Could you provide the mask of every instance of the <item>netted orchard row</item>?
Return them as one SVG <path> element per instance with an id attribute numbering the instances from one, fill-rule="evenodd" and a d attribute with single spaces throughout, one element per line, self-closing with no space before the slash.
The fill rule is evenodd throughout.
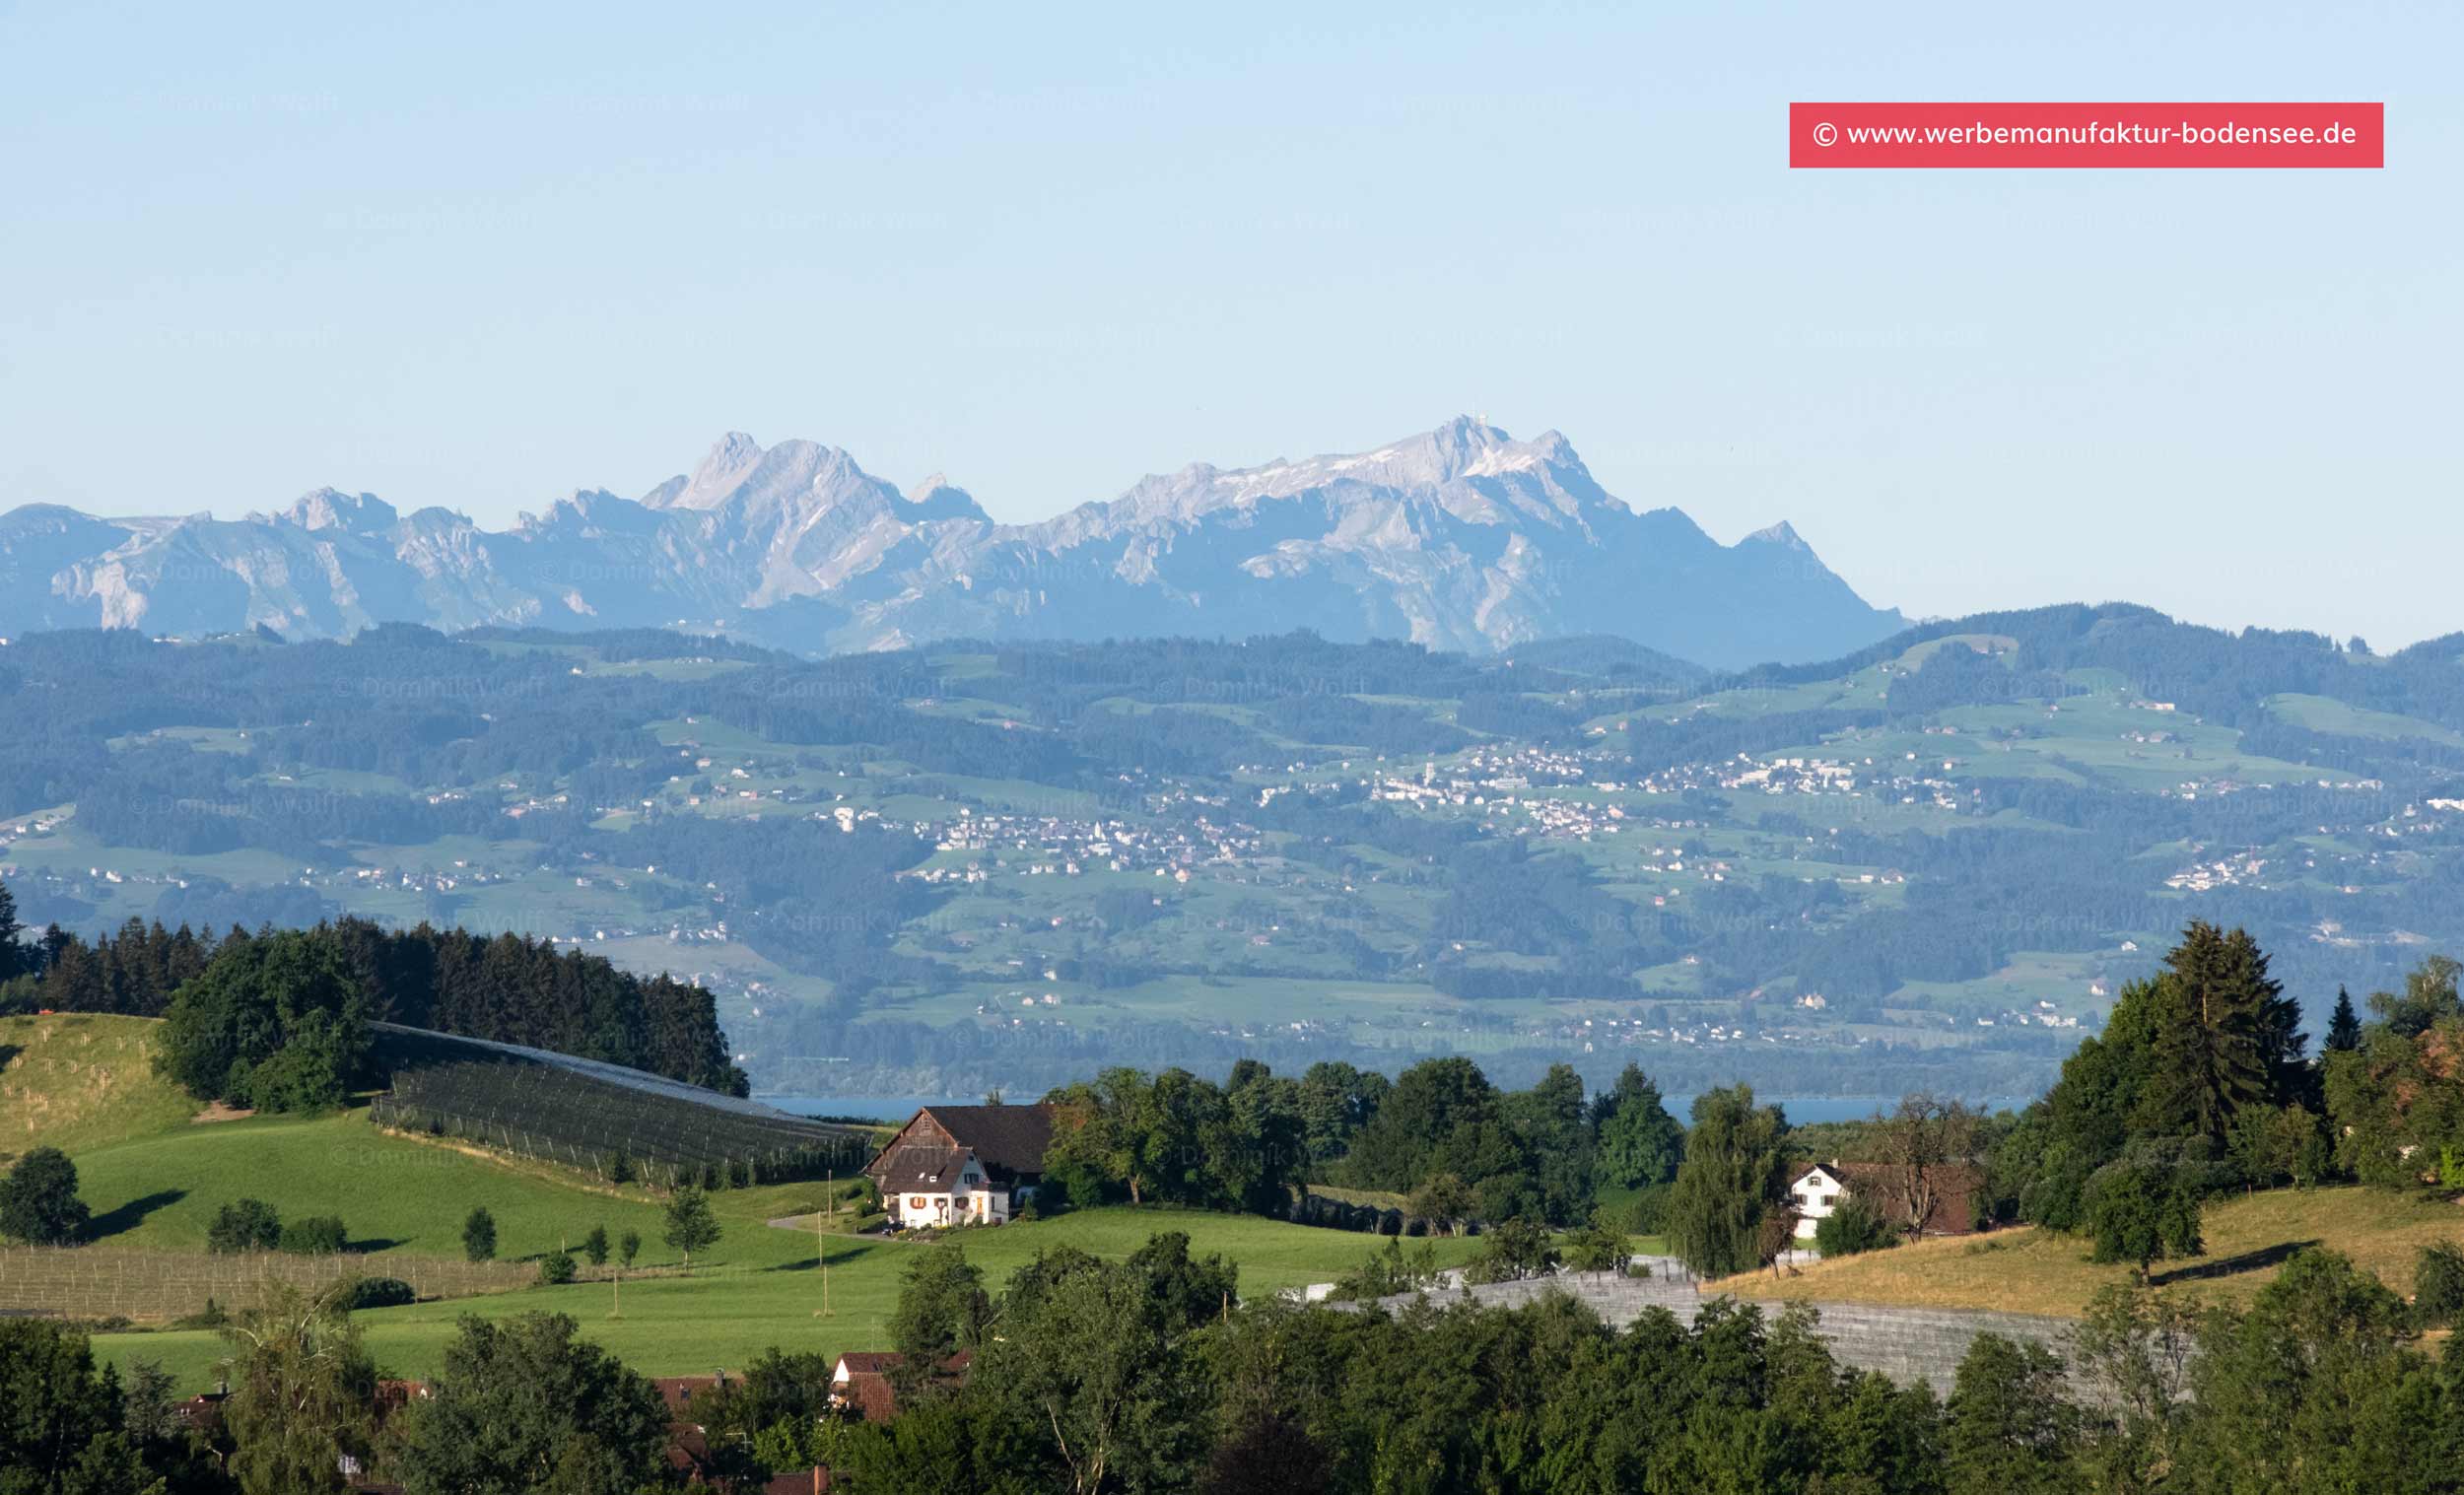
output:
<path id="1" fill-rule="evenodd" d="M 372 1119 L 377 1125 L 473 1143 L 586 1171 L 612 1184 L 638 1181 L 658 1188 L 729 1188 L 846 1176 L 862 1167 L 874 1150 L 871 1136 L 859 1128 L 747 1115 L 618 1086 L 548 1065 L 479 1061 L 436 1065 L 396 1072 L 392 1089 L 373 1102 Z"/>

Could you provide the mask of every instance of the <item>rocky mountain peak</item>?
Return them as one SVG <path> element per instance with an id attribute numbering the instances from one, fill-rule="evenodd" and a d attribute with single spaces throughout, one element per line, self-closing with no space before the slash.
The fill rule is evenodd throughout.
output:
<path id="1" fill-rule="evenodd" d="M 206 517 L 98 520 L 27 510 L 0 522 L 0 631 L 107 622 L 210 633 L 280 615 L 293 637 L 345 637 L 370 624 L 705 627 L 805 652 L 892 647 L 944 639 L 1220 638 L 1310 627 L 1333 639 L 1404 638 L 1435 647 L 1484 650 L 1568 635 L 1612 634 L 1712 666 L 1828 657 L 1898 628 L 1898 615 L 1867 605 L 1783 524 L 1723 547 L 1673 507 L 1639 513 L 1601 489 L 1565 438 L 1551 429 L 1526 441 L 1471 415 L 1370 449 L 1231 469 L 1198 463 L 1036 524 L 995 524 L 971 495 L 936 473 L 902 493 L 838 447 L 794 439 L 768 447 L 741 431 L 724 434 L 695 466 L 634 501 L 583 489 L 501 533 L 440 509 L 402 518 L 375 497 L 319 489 L 281 513 L 223 524 Z M 215 585 L 189 585 L 198 552 L 211 552 Z M 344 546 L 307 537 L 349 533 L 376 542 Z"/>
<path id="2" fill-rule="evenodd" d="M 395 509 L 369 493 L 350 495 L 326 486 L 304 496 L 280 516 L 299 527 L 313 531 L 330 530 L 356 534 L 378 534 L 392 526 L 398 517 Z"/>
<path id="3" fill-rule="evenodd" d="M 1743 543 L 1768 544 L 1789 550 L 1812 554 L 1812 548 L 1786 519 L 1746 535 Z"/>

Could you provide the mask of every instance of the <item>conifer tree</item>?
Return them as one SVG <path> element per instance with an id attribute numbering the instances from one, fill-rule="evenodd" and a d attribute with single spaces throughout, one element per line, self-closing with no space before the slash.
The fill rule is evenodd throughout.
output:
<path id="1" fill-rule="evenodd" d="M 2361 1024 L 2347 989 L 2340 985 L 2337 1001 L 2332 1014 L 2323 1047 L 2326 1052 L 2353 1052 L 2359 1050 L 2361 1038 Z"/>
<path id="2" fill-rule="evenodd" d="M 2193 921 L 2166 960 L 2166 970 L 2157 979 L 2153 1069 L 2136 1117 L 2139 1130 L 2158 1135 L 2200 1136 L 2223 1142 L 2235 1115 L 2245 1106 L 2262 1105 L 2299 1084 L 2301 1037 L 2298 1032 L 2298 1009 L 2267 975 L 2268 959 L 2242 929 L 2227 933 L 2205 921 Z"/>

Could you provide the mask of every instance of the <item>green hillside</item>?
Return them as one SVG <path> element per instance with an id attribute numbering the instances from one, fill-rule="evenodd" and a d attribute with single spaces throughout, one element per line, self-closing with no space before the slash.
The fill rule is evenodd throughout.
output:
<path id="1" fill-rule="evenodd" d="M 1331 1058 L 1391 1071 L 1426 1053 L 1472 1052 L 1510 1085 L 1567 1060 L 1598 1085 L 1634 1059 L 1678 1095 L 1744 1077 L 1772 1095 L 2029 1094 L 2191 917 L 2250 928 L 2314 1017 L 2336 990 L 2389 987 L 2422 949 L 2464 949 L 2464 668 L 2450 640 L 2380 657 L 2314 635 L 2192 628 L 2133 606 L 2048 608 L 1928 624 L 1834 662 L 1713 676 L 1608 640 L 1574 641 L 1486 658 L 1309 637 L 931 648 L 804 662 L 679 636 L 374 633 L 350 646 L 171 645 L 92 634 L 33 635 L 9 648 L 33 752 L 0 763 L 0 855 L 27 918 L 91 933 L 134 917 L 212 930 L 358 915 L 386 923 L 515 930 L 715 990 L 730 1053 L 760 1092 L 826 1097 L 1036 1092 L 1117 1061 L 1221 1071 L 1246 1054 L 1292 1072 Z M 353 703 L 303 720 L 303 693 Z"/>
<path id="2" fill-rule="evenodd" d="M 312 1275 L 460 1275 L 462 1220 L 477 1205 L 497 1219 L 500 1261 L 517 1264 L 488 1276 L 499 1287 L 526 1281 L 520 1266 L 604 1225 L 612 1237 L 637 1231 L 645 1243 L 634 1277 L 554 1288 L 527 1286 L 363 1314 L 371 1346 L 388 1373 L 430 1373 L 460 1315 L 503 1316 L 541 1308 L 575 1315 L 594 1336 L 649 1374 L 694 1374 L 745 1363 L 771 1344 L 826 1351 L 884 1346 L 886 1323 L 912 1244 L 848 1232 L 859 1221 L 850 1211 L 829 1236 L 831 1318 L 817 1319 L 822 1286 L 812 1229 L 773 1227 L 771 1220 L 808 1221 L 828 1195 L 820 1183 L 720 1190 L 710 1195 L 725 1234 L 682 1275 L 677 1254 L 662 1243 L 663 1200 L 636 1185 L 610 1189 L 570 1171 L 452 1144 L 382 1133 L 359 1111 L 319 1118 L 255 1118 L 190 1126 L 180 1113 L 145 1132 L 72 1147 L 98 1239 L 71 1254 L 16 1263 L 14 1285 L 0 1284 L 0 1310 L 73 1306 L 157 1323 L 204 1306 L 169 1300 L 166 1286 L 211 1267 L 247 1280 L 246 1263 L 203 1254 L 215 1210 L 242 1196 L 266 1200 L 285 1217 L 335 1213 L 347 1223 L 353 1253 L 330 1263 L 275 1262 Z M 1353 1269 L 1381 1243 L 1373 1237 L 1226 1214 L 1122 1206 L 968 1234 L 967 1249 L 996 1285 L 1039 1251 L 1065 1244 L 1108 1257 L 1127 1257 L 1157 1231 L 1187 1230 L 1199 1251 L 1225 1254 L 1240 1264 L 1244 1292 L 1257 1293 L 1331 1279 Z M 161 1359 L 190 1387 L 208 1386 L 222 1343 L 209 1331 L 148 1328 L 101 1336 L 98 1348 L 114 1360 Z M 41 1271 L 55 1258 L 78 1292 L 45 1303 Z M 1477 1243 L 1455 1239 L 1433 1243 L 1445 1261 L 1464 1259 Z M 143 1024 L 119 1019 L 121 1031 L 142 1035 Z M 620 1291 L 624 1318 L 608 1318 Z"/>
<path id="3" fill-rule="evenodd" d="M 182 1127 L 198 1110 L 197 1104 L 152 1071 L 154 1020 L 100 1015 L 59 1014 L 0 1017 L 0 1164 L 41 1144 L 77 1153 Z"/>
<path id="4" fill-rule="evenodd" d="M 116 1228 L 85 1253 L 89 1269 L 104 1273 L 113 1251 L 200 1252 L 214 1208 L 242 1194 L 264 1199 L 286 1215 L 339 1213 L 357 1249 L 347 1266 L 362 1273 L 406 1272 L 418 1259 L 459 1258 L 461 1222 L 472 1206 L 485 1205 L 498 1220 L 500 1257 L 526 1259 L 582 1238 L 594 1225 L 643 1235 L 642 1273 L 619 1286 L 600 1280 L 364 1313 L 371 1346 L 388 1373 L 432 1372 L 455 1319 L 546 1309 L 575 1315 L 594 1336 L 649 1374 L 688 1374 L 743 1364 L 771 1344 L 826 1351 L 880 1347 L 911 1245 L 879 1237 L 829 1236 L 832 1318 L 821 1320 L 815 1233 L 770 1226 L 769 1220 L 800 1216 L 822 1202 L 820 1184 L 717 1191 L 711 1197 L 725 1234 L 684 1276 L 661 1237 L 662 1204 L 638 1189 L 601 1189 L 545 1168 L 374 1132 L 356 1114 L 310 1121 L 258 1120 L 108 1146 L 77 1156 L 89 1203 Z M 1187 1230 L 1199 1251 L 1225 1254 L 1240 1264 L 1244 1292 L 1260 1293 L 1333 1278 L 1355 1268 L 1380 1243 L 1372 1237 L 1227 1214 L 1123 1206 L 968 1234 L 967 1249 L 996 1284 L 1041 1250 L 1067 1244 L 1107 1257 L 1127 1256 L 1159 1231 Z M 221 1344 L 210 1332 L 168 1330 L 104 1335 L 98 1343 L 110 1357 L 162 1359 L 193 1386 L 206 1382 Z M 1462 1260 L 1477 1242 L 1436 1241 L 1444 1260 Z M 620 1291 L 624 1318 L 607 1317 Z"/>

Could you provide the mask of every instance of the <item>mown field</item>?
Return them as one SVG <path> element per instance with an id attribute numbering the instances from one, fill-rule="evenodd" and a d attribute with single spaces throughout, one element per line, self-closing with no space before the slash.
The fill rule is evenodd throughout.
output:
<path id="1" fill-rule="evenodd" d="M 757 1189 L 715 1198 L 726 1236 L 692 1272 L 528 1289 L 359 1314 L 375 1358 L 388 1375 L 424 1376 L 434 1372 L 461 1315 L 500 1318 L 534 1310 L 570 1314 L 595 1338 L 647 1375 L 706 1374 L 719 1367 L 740 1367 L 769 1346 L 823 1353 L 887 1346 L 886 1321 L 917 1246 L 878 1237 L 823 1236 L 766 1225 Z M 1067 1244 L 1109 1257 L 1128 1256 L 1159 1231 L 1185 1230 L 1200 1253 L 1224 1254 L 1238 1263 L 1245 1295 L 1330 1279 L 1354 1268 L 1383 1243 L 1376 1238 L 1244 1217 L 1170 1209 L 1118 1207 L 988 1230 L 965 1237 L 966 1249 L 995 1288 L 1039 1252 Z M 165 1330 L 99 1335 L 98 1351 L 117 1364 L 141 1358 L 163 1362 L 187 1386 L 207 1385 L 225 1348 L 206 1330 Z M 569 1209 L 584 1220 L 596 1200 L 565 1198 L 541 1183 L 537 1202 L 546 1213 Z M 1477 1246 L 1473 1240 L 1437 1241 L 1441 1260 L 1460 1261 Z M 821 1317 L 823 1278 L 816 1247 L 827 1242 L 830 1317 Z M 671 1266 L 675 1256 L 650 1233 L 644 1257 Z M 381 1271 L 382 1254 L 367 1264 Z"/>
<path id="2" fill-rule="evenodd" d="M 0 1163 L 38 1145 L 52 1145 L 72 1153 L 180 1125 L 199 1110 L 196 1104 L 152 1071 L 152 1020 L 99 1015 L 0 1016 Z"/>
<path id="3" fill-rule="evenodd" d="M 2284 1189 L 2211 1202 L 2203 1218 L 2204 1255 L 2191 1259 L 2156 1263 L 2153 1283 L 2218 1302 L 2244 1302 L 2270 1281 L 2284 1261 L 2303 1247 L 2320 1246 L 2344 1253 L 2401 1294 L 2411 1295 L 2415 1253 L 2437 1239 L 2464 1242 L 2464 1206 L 2359 1186 L 2304 1189 Z M 1782 1280 L 1761 1272 L 1725 1280 L 1719 1288 L 1749 1299 L 1791 1299 L 1970 1308 L 2076 1317 L 2105 1285 L 2130 1280 L 2130 1267 L 2092 1263 L 2086 1241 L 2045 1230 L 2024 1227 L 1976 1237 L 1936 1239 L 1810 1266 Z"/>
<path id="4" fill-rule="evenodd" d="M 207 1296 L 240 1307 L 276 1281 L 320 1282 L 341 1275 L 396 1275 L 448 1298 L 361 1315 L 378 1363 L 391 1374 L 432 1373 L 460 1315 L 500 1317 L 535 1310 L 568 1313 L 629 1362 L 650 1374 L 693 1374 L 745 1363 L 770 1345 L 826 1352 L 886 1346 L 884 1325 L 915 1245 L 854 1233 L 865 1221 L 847 1208 L 811 1226 L 833 1193 L 822 1182 L 717 1191 L 711 1198 L 724 1235 L 690 1267 L 662 1241 L 663 1201 L 640 1186 L 612 1188 L 562 1168 L 376 1129 L 363 1110 L 311 1119 L 261 1117 L 197 1122 L 194 1104 L 153 1078 L 146 1020 L 50 1016 L 0 1025 L 11 1146 L 60 1145 L 72 1155 L 95 1222 L 91 1244 L 65 1252 L 0 1251 L 0 1311 L 43 1310 L 138 1320 L 140 1328 L 98 1336 L 105 1358 L 161 1360 L 190 1389 L 209 1386 L 224 1346 L 212 1331 L 145 1327 L 200 1311 Z M 1106 1257 L 1128 1256 L 1160 1231 L 1185 1230 L 1199 1250 L 1236 1260 L 1244 1293 L 1265 1293 L 1341 1276 L 1384 1244 L 1376 1237 L 1192 1210 L 1119 1207 L 968 1234 L 965 1246 L 995 1287 L 1041 1251 L 1067 1244 Z M 216 1210 L 243 1196 L 266 1200 L 286 1218 L 329 1213 L 344 1219 L 353 1251 L 342 1258 L 211 1257 L 204 1246 Z M 643 1237 L 635 1273 L 553 1288 L 526 1285 L 549 1251 L 578 1246 L 593 1226 Z M 473 1206 L 486 1206 L 498 1224 L 498 1262 L 475 1268 L 462 1260 L 461 1224 Z M 1441 1262 L 1457 1264 L 1478 1246 L 1463 1239 L 1434 1242 Z M 831 1316 L 821 1318 L 825 1244 Z"/>

